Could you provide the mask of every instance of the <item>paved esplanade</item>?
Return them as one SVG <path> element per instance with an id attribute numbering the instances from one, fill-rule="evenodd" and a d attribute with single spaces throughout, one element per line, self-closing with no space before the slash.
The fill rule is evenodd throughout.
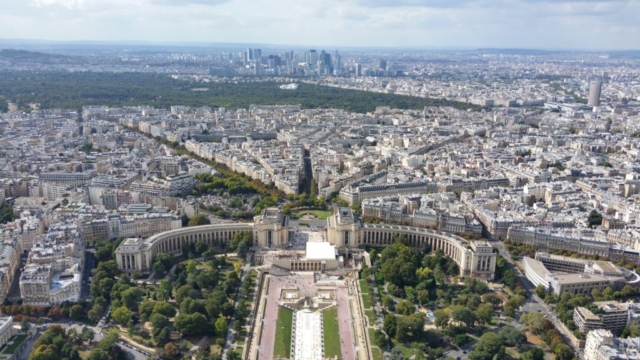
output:
<path id="1" fill-rule="evenodd" d="M 322 324 L 321 320 L 322 312 L 318 310 L 306 309 L 295 312 L 295 327 L 294 331 L 295 335 L 294 343 L 295 357 L 296 360 L 323 360 L 323 347 Z"/>

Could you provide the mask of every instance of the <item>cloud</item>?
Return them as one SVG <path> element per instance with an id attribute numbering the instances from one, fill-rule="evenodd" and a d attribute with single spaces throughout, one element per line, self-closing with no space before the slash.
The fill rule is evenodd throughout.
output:
<path id="1" fill-rule="evenodd" d="M 230 0 L 151 0 L 151 3 L 159 4 L 161 5 L 180 6 L 201 5 L 214 6 L 229 2 Z"/>
<path id="2" fill-rule="evenodd" d="M 224 42 L 302 45 L 318 47 L 323 46 L 447 46 L 565 48 L 640 48 L 640 1 L 635 0 L 382 0 L 165 0 L 0 0 L 0 38 L 19 38 L 65 40 Z"/>
<path id="3" fill-rule="evenodd" d="M 376 8 L 374 7 L 414 7 L 437 8 L 457 8 L 469 5 L 470 4 L 480 2 L 480 0 L 355 0 L 355 3 L 360 6 Z"/>
<path id="4" fill-rule="evenodd" d="M 520 3 L 529 4 L 555 4 L 572 3 L 576 4 L 585 3 L 623 3 L 630 0 L 517 0 L 513 1 L 479 0 L 353 0 L 353 3 L 359 6 L 374 8 L 381 7 L 387 7 L 391 8 L 404 7 L 439 8 L 462 8 L 477 5 L 488 6 L 486 7 L 516 6 Z"/>
<path id="5" fill-rule="evenodd" d="M 30 0 L 29 5 L 36 7 L 43 7 L 60 6 L 68 9 L 72 9 L 81 8 L 85 4 L 85 0 Z"/>

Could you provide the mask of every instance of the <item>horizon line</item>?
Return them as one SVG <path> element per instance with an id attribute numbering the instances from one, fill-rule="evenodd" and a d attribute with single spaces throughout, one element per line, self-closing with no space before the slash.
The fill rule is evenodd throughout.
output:
<path id="1" fill-rule="evenodd" d="M 636 49 L 631 48 L 625 49 L 594 49 L 572 48 L 548 48 L 526 47 L 515 47 L 456 45 L 447 46 L 429 45 L 404 45 L 400 46 L 378 45 L 311 45 L 289 44 L 279 44 L 252 42 L 218 42 L 196 41 L 168 41 L 146 40 L 65 40 L 31 39 L 0 38 L 0 44 L 7 43 L 12 43 L 26 45 L 136 45 L 166 47 L 173 46 L 183 47 L 194 46 L 202 47 L 207 46 L 245 47 L 252 46 L 262 46 L 266 48 L 279 48 L 286 47 L 303 48 L 324 47 L 330 49 L 378 49 L 401 50 L 405 49 L 410 50 L 457 50 L 468 51 L 491 50 L 511 50 L 530 51 L 553 52 L 627 52 L 640 51 L 640 48 Z"/>

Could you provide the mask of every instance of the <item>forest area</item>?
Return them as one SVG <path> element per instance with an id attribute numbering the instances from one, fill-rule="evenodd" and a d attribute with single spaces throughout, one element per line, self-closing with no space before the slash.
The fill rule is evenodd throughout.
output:
<path id="1" fill-rule="evenodd" d="M 41 73 L 19 72 L 0 72 L 0 97 L 2 104 L 0 111 L 6 111 L 6 101 L 13 102 L 20 110 L 29 111 L 29 104 L 35 103 L 40 104 L 40 109 L 61 108 L 78 109 L 86 105 L 130 106 L 145 105 L 164 108 L 174 105 L 247 108 L 252 104 L 277 105 L 300 105 L 304 108 L 336 108 L 363 113 L 375 110 L 376 106 L 388 106 L 401 109 L 422 109 L 426 106 L 450 106 L 464 110 L 468 109 L 479 110 L 480 106 L 454 101 L 343 89 L 302 83 L 296 91 L 279 89 L 280 83 L 267 81 L 208 83 L 197 83 L 174 79 L 164 74 L 136 73 L 67 73 L 57 72 Z"/>

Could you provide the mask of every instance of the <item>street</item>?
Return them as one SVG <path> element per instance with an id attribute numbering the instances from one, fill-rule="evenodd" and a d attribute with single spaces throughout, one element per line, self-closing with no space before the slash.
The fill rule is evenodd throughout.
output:
<path id="1" fill-rule="evenodd" d="M 580 358 L 583 358 L 579 348 L 576 347 L 569 339 L 573 336 L 568 331 L 565 326 L 561 325 L 559 320 L 546 303 L 535 294 L 535 288 L 518 268 L 512 260 L 510 255 L 502 242 L 491 242 L 491 243 L 514 271 L 519 282 L 527 291 L 528 295 L 525 304 L 521 310 L 526 313 L 531 312 L 540 312 L 544 314 L 546 318 L 550 320 L 562 337 L 566 344 L 570 346 L 576 355 Z"/>
<path id="2" fill-rule="evenodd" d="M 91 284 L 89 280 L 91 276 L 91 270 L 95 268 L 96 264 L 95 255 L 95 249 L 88 249 L 85 252 L 85 265 L 83 270 L 83 274 L 81 288 L 81 299 L 86 300 L 90 300 L 91 296 L 90 295 L 90 286 Z"/>
<path id="3" fill-rule="evenodd" d="M 234 312 L 228 324 L 228 330 L 225 343 L 223 350 L 222 357 L 223 360 L 226 360 L 227 354 L 231 348 L 235 341 L 235 331 L 232 326 L 235 320 L 236 316 L 236 308 L 239 301 L 241 297 L 241 292 L 238 290 L 234 299 Z M 242 284 L 252 268 L 248 262 L 242 269 L 242 273 L 240 279 L 241 279 L 240 284 Z"/>

